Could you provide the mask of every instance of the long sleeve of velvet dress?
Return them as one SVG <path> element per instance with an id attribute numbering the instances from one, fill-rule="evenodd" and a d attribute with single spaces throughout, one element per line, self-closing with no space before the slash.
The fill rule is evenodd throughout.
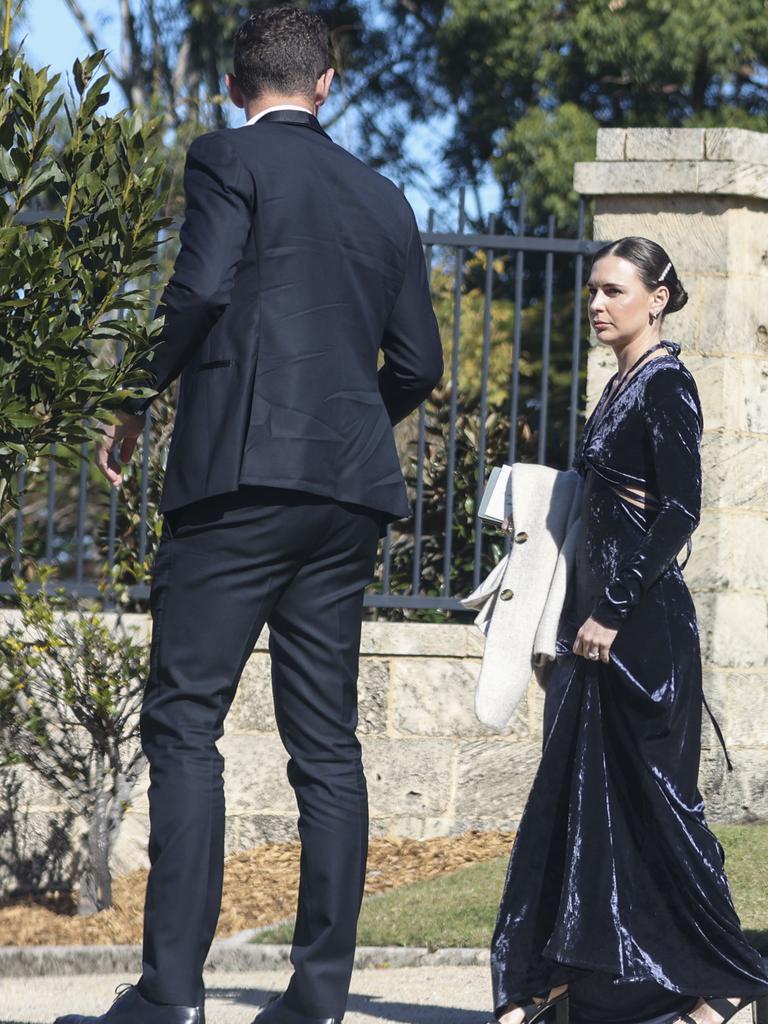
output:
<path id="1" fill-rule="evenodd" d="M 694 379 L 678 358 L 679 346 L 665 342 L 666 352 L 646 361 L 614 396 L 607 387 L 585 428 L 574 466 L 585 476 L 582 521 L 574 578 L 560 625 L 558 657 L 547 682 L 543 754 L 512 852 L 491 951 L 495 1012 L 566 982 L 571 986 L 571 1024 L 659 1024 L 692 1007 L 699 996 L 754 997 L 768 993 L 768 965 L 744 938 L 724 873 L 722 848 L 707 826 L 698 785 L 702 700 L 701 658 L 695 609 L 677 560 L 698 523 L 701 498 L 700 440 L 703 420 Z M 576 632 L 589 615 L 618 632 L 607 663 L 590 661 L 571 652 Z"/>

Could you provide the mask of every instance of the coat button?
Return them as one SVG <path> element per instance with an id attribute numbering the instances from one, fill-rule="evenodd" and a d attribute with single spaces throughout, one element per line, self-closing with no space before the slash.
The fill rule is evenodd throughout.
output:
<path id="1" fill-rule="evenodd" d="M 500 594 L 500 598 L 505 601 L 510 600 L 513 596 L 513 591 L 510 589 L 503 589 Z"/>
<path id="2" fill-rule="evenodd" d="M 518 544 L 526 542 L 528 539 L 528 535 L 525 531 L 521 531 L 516 534 L 514 538 L 515 543 L 519 543 Z"/>

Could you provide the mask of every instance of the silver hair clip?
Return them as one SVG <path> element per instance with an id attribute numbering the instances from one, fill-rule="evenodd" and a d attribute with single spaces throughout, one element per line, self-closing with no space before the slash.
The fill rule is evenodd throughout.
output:
<path id="1" fill-rule="evenodd" d="M 659 283 L 663 282 L 667 274 L 672 267 L 672 263 L 669 261 L 661 274 L 657 280 Z"/>

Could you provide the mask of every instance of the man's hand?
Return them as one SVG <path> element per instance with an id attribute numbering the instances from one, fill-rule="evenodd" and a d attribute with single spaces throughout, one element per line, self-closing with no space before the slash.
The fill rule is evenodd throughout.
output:
<path id="1" fill-rule="evenodd" d="M 591 660 L 600 660 L 608 664 L 610 648 L 619 630 L 611 629 L 602 625 L 590 617 L 584 623 L 578 631 L 572 650 L 576 654 Z"/>
<path id="2" fill-rule="evenodd" d="M 146 417 L 142 415 L 138 416 L 119 410 L 116 414 L 117 422 L 113 424 L 101 424 L 101 432 L 104 436 L 104 441 L 97 443 L 95 450 L 95 462 L 100 471 L 113 487 L 122 483 L 121 467 L 129 462 L 135 449 L 137 441 L 143 431 Z"/>

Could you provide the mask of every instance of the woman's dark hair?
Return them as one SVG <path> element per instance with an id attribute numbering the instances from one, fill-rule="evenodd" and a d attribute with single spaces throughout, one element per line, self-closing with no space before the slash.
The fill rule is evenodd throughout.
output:
<path id="1" fill-rule="evenodd" d="M 647 289 L 653 291 L 662 284 L 666 285 L 670 294 L 662 315 L 679 311 L 688 302 L 688 296 L 667 253 L 658 243 L 641 236 L 628 236 L 606 245 L 597 252 L 593 258 L 592 265 L 606 256 L 616 256 L 624 259 L 633 264 Z"/>
<path id="2" fill-rule="evenodd" d="M 265 93 L 313 96 L 317 80 L 328 68 L 330 63 L 327 25 L 320 17 L 291 5 L 286 4 L 261 10 L 252 14 L 236 31 L 234 45 L 234 73 L 244 97 L 251 100 Z"/>

